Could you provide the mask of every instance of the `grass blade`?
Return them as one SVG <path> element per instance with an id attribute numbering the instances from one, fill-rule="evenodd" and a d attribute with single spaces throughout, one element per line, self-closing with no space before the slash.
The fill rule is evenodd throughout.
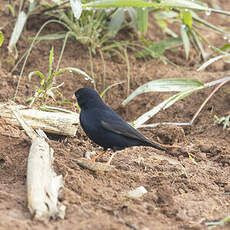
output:
<path id="1" fill-rule="evenodd" d="M 0 48 L 2 45 L 4 40 L 4 36 L 2 31 L 0 31 Z"/>
<path id="2" fill-rule="evenodd" d="M 221 59 L 226 57 L 230 57 L 230 54 L 226 54 L 224 55 L 220 55 L 216 57 L 210 59 L 201 65 L 197 70 L 198 71 L 202 71 L 203 70 L 208 66 L 216 61 L 220 60 Z"/>
<path id="3" fill-rule="evenodd" d="M 105 89 L 103 91 L 100 95 L 101 99 L 105 94 L 105 93 L 113 87 L 117 85 L 123 84 L 125 82 L 117 82 L 119 83 L 115 83 L 110 85 Z"/>
<path id="4" fill-rule="evenodd" d="M 91 80 L 89 81 L 94 82 L 93 78 L 92 78 L 85 72 L 78 68 L 70 67 L 65 67 L 67 68 L 60 69 L 53 74 L 54 77 L 57 75 L 62 73 L 66 71 L 79 73 L 80 74 L 84 76 L 85 76 L 86 80 Z"/>
<path id="5" fill-rule="evenodd" d="M 147 31 L 148 25 L 148 8 L 136 8 L 137 16 L 137 23 L 138 29 L 141 33 L 145 35 Z"/>
<path id="6" fill-rule="evenodd" d="M 200 18 L 195 12 L 191 11 L 192 17 L 194 20 L 195 21 L 196 21 L 212 29 L 222 33 L 227 33 L 227 32 L 216 26 L 210 23 L 205 20 Z"/>
<path id="7" fill-rule="evenodd" d="M 36 39 L 33 37 L 29 37 L 29 40 L 34 40 L 38 41 L 45 40 L 54 40 L 61 39 L 65 38 L 66 34 L 67 33 L 54 33 L 56 34 L 51 34 L 37 37 Z"/>
<path id="8" fill-rule="evenodd" d="M 32 71 L 34 72 L 30 72 L 28 76 L 28 78 L 30 81 L 33 75 L 38 75 L 44 82 L 46 79 L 44 75 L 44 74 L 39 71 Z"/>
<path id="9" fill-rule="evenodd" d="M 186 60 L 188 60 L 190 49 L 190 41 L 188 35 L 188 27 L 184 24 L 182 24 L 181 27 L 181 35 L 183 42 L 185 50 L 186 58 Z"/>
<path id="10" fill-rule="evenodd" d="M 175 97 L 176 96 L 173 96 L 171 97 L 160 103 L 160 104 L 149 111 L 145 113 L 139 117 L 133 122 L 133 126 L 136 128 L 138 128 L 148 120 L 160 111 L 169 101 Z"/>
<path id="11" fill-rule="evenodd" d="M 51 75 L 52 73 L 52 68 L 53 60 L 54 50 L 53 45 L 50 51 L 49 60 L 49 67 L 48 80 Z"/>
<path id="12" fill-rule="evenodd" d="M 163 0 L 161 4 L 166 7 L 173 8 L 173 7 L 178 8 L 183 8 L 187 9 L 200 10 L 205 11 L 209 9 L 206 5 L 202 2 L 187 0 L 165 0 L 164 2 Z"/>
<path id="13" fill-rule="evenodd" d="M 162 79 L 151 81 L 139 87 L 122 102 L 122 105 L 126 105 L 129 102 L 135 97 L 140 94 L 150 92 L 168 92 L 179 91 L 183 91 L 191 89 L 195 87 L 201 87 L 205 85 L 201 82 L 197 80 L 183 79 L 171 78 L 173 79 Z"/>
<path id="14" fill-rule="evenodd" d="M 116 10 L 113 14 L 111 18 L 111 21 L 109 22 L 108 29 L 109 33 L 112 33 L 114 35 L 121 27 L 121 26 L 125 19 L 125 13 L 124 9 L 120 8 Z"/>
<path id="15" fill-rule="evenodd" d="M 144 124 L 147 121 L 156 114 L 162 109 L 166 109 L 172 105 L 179 100 L 180 100 L 188 96 L 193 93 L 193 92 L 201 89 L 205 87 L 203 86 L 199 86 L 201 87 L 195 87 L 191 89 L 183 91 L 174 95 L 167 99 L 162 102 L 149 111 L 145 113 L 136 119 L 133 123 L 135 128 L 137 128 Z"/>
<path id="16" fill-rule="evenodd" d="M 82 4 L 82 7 L 87 8 L 91 7 L 96 8 L 110 8 L 131 7 L 152 7 L 157 5 L 159 4 L 144 1 L 138 0 L 103 0 L 99 0 L 101 1 L 97 1 L 86 3 L 87 4 Z"/>
<path id="17" fill-rule="evenodd" d="M 156 58 L 162 55 L 166 50 L 171 48 L 181 43 L 182 42 L 181 38 L 169 38 L 167 39 L 166 39 L 156 43 L 152 43 L 146 48 L 135 53 L 134 52 L 134 57 L 138 58 L 142 58 L 147 56 L 149 55 L 153 57 L 154 58 Z"/>
<path id="18" fill-rule="evenodd" d="M 8 47 L 9 52 L 12 52 L 13 48 L 15 47 L 18 40 L 22 32 L 22 31 L 27 19 L 27 16 L 25 12 L 23 11 L 21 11 L 18 16 L 13 32 L 10 38 L 9 44 Z"/>
<path id="19" fill-rule="evenodd" d="M 81 15 L 82 11 L 82 7 L 81 2 L 80 0 L 70 0 L 70 5 L 73 13 L 76 19 L 79 19 Z"/>

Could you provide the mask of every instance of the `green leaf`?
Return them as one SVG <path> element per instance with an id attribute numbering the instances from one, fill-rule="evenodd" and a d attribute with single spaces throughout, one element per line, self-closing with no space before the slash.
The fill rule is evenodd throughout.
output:
<path id="1" fill-rule="evenodd" d="M 192 27 L 192 16 L 191 12 L 187 10 L 188 11 L 184 10 L 186 11 L 181 11 L 181 17 L 184 24 L 190 28 Z"/>
<path id="2" fill-rule="evenodd" d="M 164 8 L 168 9 L 168 13 L 170 8 L 177 8 L 188 9 L 205 11 L 209 13 L 214 12 L 227 15 L 230 15 L 230 12 L 226 11 L 209 8 L 205 3 L 197 1 L 185 0 L 159 0 L 152 2 L 143 1 L 139 0 L 97 0 L 99 1 L 95 1 L 84 4 L 82 4 L 82 7 L 87 9 L 94 8 L 111 8 L 132 7 L 153 7 L 157 9 L 158 8 Z"/>
<path id="3" fill-rule="evenodd" d="M 229 125 L 230 119 L 230 115 L 229 115 L 227 116 L 226 116 L 224 121 L 223 124 L 223 129 L 226 129 Z M 229 221 L 230 223 L 230 219 L 229 217 Z"/>
<path id="4" fill-rule="evenodd" d="M 67 71 L 71 72 L 75 72 L 80 74 L 84 76 L 85 76 L 86 80 L 90 80 L 92 82 L 94 81 L 93 78 L 92 78 L 85 72 L 77 68 L 72 67 L 68 67 L 66 68 L 60 69 L 53 74 L 53 78 L 54 77 L 62 73 Z"/>
<path id="5" fill-rule="evenodd" d="M 135 97 L 143 93 L 152 92 L 164 92 L 183 91 L 188 90 L 199 87 L 203 87 L 204 85 L 203 83 L 197 80 L 183 79 L 172 78 L 170 79 L 162 79 L 151 81 L 139 87 L 122 102 L 122 105 L 126 105 L 129 102 Z"/>
<path id="6" fill-rule="evenodd" d="M 223 226 L 225 224 L 230 223 L 230 216 L 227 216 L 227 217 L 219 221 L 211 222 L 206 222 L 205 225 L 210 226 L 215 226 L 213 227 L 219 226 Z"/>
<path id="7" fill-rule="evenodd" d="M 10 4 L 7 5 L 7 6 L 9 9 L 13 17 L 15 16 L 15 11 L 14 7 Z"/>
<path id="8" fill-rule="evenodd" d="M 42 40 L 52 40 L 61 39 L 65 38 L 66 34 L 67 33 L 55 33 L 57 34 L 52 34 L 48 35 L 40 36 L 35 39 L 34 37 L 30 37 L 27 39 L 32 40 L 39 40 L 37 41 Z"/>
<path id="9" fill-rule="evenodd" d="M 178 13 L 173 11 L 165 12 L 167 11 L 159 11 L 155 13 L 154 16 L 156 19 L 160 19 L 164 20 L 172 18 L 174 18 L 178 17 Z"/>
<path id="10" fill-rule="evenodd" d="M 23 11 L 21 11 L 18 16 L 17 20 L 12 33 L 10 39 L 8 48 L 9 52 L 12 52 L 13 48 L 15 47 L 18 40 L 22 32 L 22 31 L 27 19 L 27 16 L 25 12 Z"/>
<path id="11" fill-rule="evenodd" d="M 2 45 L 4 40 L 4 36 L 2 31 L 0 31 L 0 48 Z"/>
<path id="12" fill-rule="evenodd" d="M 100 95 L 101 99 L 103 97 L 105 93 L 113 87 L 117 85 L 123 84 L 125 82 L 118 82 L 120 83 L 115 83 L 109 86 L 105 89 L 103 91 Z"/>
<path id="13" fill-rule="evenodd" d="M 38 0 L 32 0 L 28 1 L 30 2 L 29 6 L 28 13 L 30 13 L 34 10 L 35 10 L 37 3 L 38 5 Z"/>
<path id="14" fill-rule="evenodd" d="M 175 97 L 173 98 L 166 103 L 163 109 L 166 109 L 172 105 L 176 102 L 188 96 L 193 93 L 193 92 L 204 88 L 205 86 L 203 85 L 201 86 L 195 87 L 181 92 L 173 96 Z"/>
<path id="15" fill-rule="evenodd" d="M 138 29 L 142 34 L 146 34 L 148 26 L 148 8 L 136 8 L 137 16 L 137 23 Z"/>
<path id="16" fill-rule="evenodd" d="M 49 79 L 52 73 L 52 66 L 53 62 L 54 50 L 53 45 L 50 51 L 49 60 L 49 68 L 48 79 Z"/>
<path id="17" fill-rule="evenodd" d="M 210 87 L 220 83 L 230 81 L 230 77 L 226 77 L 210 82 L 208 82 L 204 84 L 198 81 L 194 80 L 189 80 L 187 81 L 191 81 L 191 85 L 189 84 L 191 87 L 186 89 L 178 93 L 165 100 L 151 110 L 142 115 L 137 119 L 134 122 L 134 126 L 137 128 L 143 126 L 143 124 L 162 109 L 166 109 L 172 105 L 176 102 L 188 96 L 194 92 L 195 91 L 206 88 L 206 87 Z M 124 105 L 127 104 L 127 98 L 122 104 Z M 188 79 L 181 79 L 183 80 L 187 80 Z M 130 99 L 129 101 L 133 98 L 129 98 Z M 183 87 L 182 85 L 181 90 Z M 130 97 L 132 94 L 129 96 Z"/>
<path id="18" fill-rule="evenodd" d="M 188 9 L 201 10 L 205 11 L 209 9 L 205 4 L 204 6 L 204 3 L 196 1 L 186 0 L 163 0 L 165 1 L 161 1 L 161 5 L 169 8 L 181 8 Z"/>
<path id="19" fill-rule="evenodd" d="M 226 51 L 226 52 L 230 50 L 230 43 L 228 43 L 224 45 L 220 48 L 220 50 L 225 51 Z"/>
<path id="20" fill-rule="evenodd" d="M 174 95 L 162 102 L 158 105 L 154 107 L 154 108 L 147 112 L 142 115 L 134 121 L 134 127 L 138 128 L 139 127 L 156 114 L 162 109 L 166 109 L 172 105 L 176 102 L 186 97 L 195 91 L 199 90 L 205 87 L 203 86 L 199 86 L 201 87 L 196 87 L 186 90 Z"/>
<path id="21" fill-rule="evenodd" d="M 108 31 L 111 32 L 117 32 L 121 27 L 121 26 L 125 19 L 125 13 L 124 9 L 120 8 L 116 10 L 111 17 L 111 19 L 108 26 Z"/>
<path id="22" fill-rule="evenodd" d="M 41 87 L 42 86 L 44 85 L 46 81 L 43 79 L 42 79 L 40 83 Z"/>
<path id="23" fill-rule="evenodd" d="M 198 22 L 212 29 L 222 33 L 228 33 L 222 29 L 221 28 L 214 25 L 209 22 L 208 22 L 205 20 L 200 18 L 195 12 L 191 11 L 192 16 L 193 20 Z"/>
<path id="24" fill-rule="evenodd" d="M 46 79 L 44 75 L 44 74 L 39 71 L 32 71 L 34 72 L 30 72 L 28 76 L 28 79 L 31 80 L 31 77 L 35 75 L 38 75 L 42 80 L 46 81 Z"/>
<path id="25" fill-rule="evenodd" d="M 131 22 L 130 26 L 136 30 L 137 30 L 137 15 L 136 8 L 132 7 L 127 7 L 126 9 L 130 18 L 131 18 Z"/>
<path id="26" fill-rule="evenodd" d="M 84 4 L 82 4 L 82 7 L 85 8 L 93 7 L 96 8 L 112 8 L 129 7 L 151 7 L 159 5 L 155 3 L 138 0 L 98 0 L 100 1 L 95 1 Z"/>
<path id="27" fill-rule="evenodd" d="M 82 11 L 82 7 L 81 2 L 80 0 L 70 0 L 70 5 L 73 13 L 76 19 L 79 19 L 81 15 Z"/>
<path id="28" fill-rule="evenodd" d="M 167 25 L 167 24 L 164 20 L 158 19 L 157 18 L 157 22 L 159 26 L 160 26 L 164 33 L 165 33 L 167 28 L 168 28 Z"/>
<path id="29" fill-rule="evenodd" d="M 37 91 L 38 95 L 39 95 L 43 94 L 43 91 L 40 87 Z"/>
<path id="30" fill-rule="evenodd" d="M 198 164 L 195 160 L 188 151 L 187 153 L 188 155 L 190 160 L 191 160 L 193 164 L 198 165 Z"/>
<path id="31" fill-rule="evenodd" d="M 150 43 L 150 45 L 146 48 L 142 50 L 135 53 L 134 56 L 137 58 L 141 58 L 150 55 L 154 58 L 156 58 L 162 55 L 165 51 L 166 50 L 171 48 L 177 44 L 181 43 L 181 39 L 179 38 L 170 38 L 166 39 L 157 43 Z"/>
<path id="32" fill-rule="evenodd" d="M 188 27 L 184 24 L 182 24 L 181 27 L 181 35 L 183 42 L 185 50 L 186 57 L 186 61 L 188 59 L 190 48 L 190 41 L 188 35 Z"/>
<path id="33" fill-rule="evenodd" d="M 230 54 L 224 54 L 226 55 L 221 55 L 210 59 L 201 65 L 197 70 L 198 71 L 204 70 L 206 67 L 215 62 L 221 59 L 228 57 L 230 57 Z"/>
<path id="34" fill-rule="evenodd" d="M 192 28 L 191 30 L 190 28 L 190 34 L 193 40 L 193 43 L 197 48 L 200 52 L 203 59 L 206 59 L 207 55 L 204 50 L 203 46 L 198 33 Z"/>
<path id="35" fill-rule="evenodd" d="M 32 101 L 34 97 L 32 95 L 31 97 L 29 97 L 26 99 L 26 103 L 28 103 Z"/>

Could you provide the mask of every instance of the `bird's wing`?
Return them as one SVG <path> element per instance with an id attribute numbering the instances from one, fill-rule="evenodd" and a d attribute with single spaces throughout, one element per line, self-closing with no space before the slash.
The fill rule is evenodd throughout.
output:
<path id="1" fill-rule="evenodd" d="M 147 142 L 151 142 L 146 138 L 139 132 L 127 123 L 125 121 L 121 120 L 112 120 L 112 119 L 109 121 L 101 121 L 101 124 L 104 129 L 111 131 L 120 135 L 122 135 L 131 138 Z"/>

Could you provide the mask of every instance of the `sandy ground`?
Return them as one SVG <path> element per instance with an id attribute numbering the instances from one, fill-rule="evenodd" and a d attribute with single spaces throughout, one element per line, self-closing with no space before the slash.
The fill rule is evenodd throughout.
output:
<path id="1" fill-rule="evenodd" d="M 230 85 L 226 84 L 212 97 L 191 127 L 179 127 L 172 125 L 162 125 L 158 128 L 144 129 L 140 131 L 150 139 L 168 145 L 179 144 L 182 149 L 175 149 L 166 153 L 147 147 L 135 147 L 119 151 L 111 163 L 116 169 L 103 174 L 96 174 L 77 165 L 70 159 L 83 157 L 87 151 L 95 151 L 99 153 L 103 150 L 90 142 L 80 127 L 75 138 L 58 138 L 48 141 L 55 151 L 55 159 L 54 166 L 56 173 L 64 175 L 65 185 L 64 192 L 61 200 L 67 207 L 66 219 L 62 220 L 41 222 L 31 220 L 26 201 L 26 167 L 29 149 L 31 143 L 24 131 L 7 123 L 0 118 L 0 229 L 8 230 L 19 229 L 48 230 L 55 229 L 106 229 L 171 230 L 175 229 L 194 230 L 203 230 L 208 229 L 205 223 L 211 221 L 219 220 L 230 214 L 229 194 L 230 190 L 230 146 L 229 142 L 230 131 L 215 123 L 214 114 L 220 117 L 227 114 L 230 110 Z M 146 81 L 162 78 L 194 78 L 204 82 L 215 80 L 229 75 L 230 66 L 222 61 L 218 62 L 203 72 L 197 72 L 198 63 L 195 51 L 188 62 L 185 62 L 183 47 L 176 52 L 167 51 L 167 57 L 178 65 L 177 67 L 164 64 L 157 60 L 136 60 L 130 56 L 131 70 L 131 92 Z M 117 58 L 111 60 L 108 56 L 105 60 L 105 72 L 100 56 L 93 57 L 94 71 L 98 91 L 102 91 L 104 82 L 108 85 L 117 82 L 125 81 L 125 83 L 115 87 L 106 94 L 105 101 L 127 121 L 132 121 L 168 97 L 170 94 L 155 93 L 140 95 L 125 107 L 119 106 L 126 97 L 127 85 L 127 65 Z M 48 67 L 48 57 L 51 44 L 55 49 L 55 62 L 60 52 L 63 43 L 58 40 L 54 42 L 40 42 L 33 50 L 26 66 L 25 73 L 21 81 L 16 102 L 25 105 L 25 100 L 33 94 L 40 80 L 36 76 L 32 82 L 28 82 L 27 75 L 30 71 L 39 70 L 46 71 Z M 162 122 L 189 122 L 207 96 L 212 92 L 213 88 L 200 91 L 177 103 L 165 111 L 161 112 L 151 119 L 149 123 Z M 90 67 L 89 56 L 86 49 L 74 41 L 68 41 L 62 62 L 61 67 L 71 66 L 80 68 L 90 73 Z M 6 49 L 2 48 L 2 62 L 0 70 L 0 102 L 9 101 L 14 95 L 19 76 L 17 70 L 14 74 L 9 73 L 9 66 L 3 62 Z M 70 101 L 75 90 L 81 87 L 93 87 L 90 82 L 79 76 L 70 73 L 66 73 L 57 79 L 58 83 L 64 82 L 64 86 L 60 89 L 65 99 Z M 148 191 L 143 197 L 136 199 L 127 198 L 125 194 L 129 191 L 143 185 Z M 23 38 L 18 44 L 19 55 L 23 53 L 28 47 L 28 42 Z M 33 36 L 37 28 L 31 23 L 30 28 L 25 31 L 25 36 Z M 6 43 L 9 38 L 13 26 L 9 26 L 4 29 Z M 111 153 L 109 152 L 99 161 L 103 162 L 108 160 Z M 1 11 L 4 22 L 9 18 L 5 11 Z M 74 111 L 73 105 L 59 105 Z M 215 229 L 230 229 L 229 224 Z M 220 37 L 215 37 L 211 34 L 216 42 L 221 42 Z M 157 32 L 158 39 L 164 37 L 161 33 Z M 193 157 L 195 163 L 189 158 L 188 153 Z M 148 37 L 155 37 L 150 31 Z M 226 5 L 228 0 L 221 3 Z M 56 29 L 50 26 L 49 30 Z"/>

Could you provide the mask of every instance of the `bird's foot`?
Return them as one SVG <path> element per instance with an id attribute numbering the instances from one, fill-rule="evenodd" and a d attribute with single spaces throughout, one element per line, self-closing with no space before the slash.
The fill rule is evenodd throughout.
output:
<path id="1" fill-rule="evenodd" d="M 91 158 L 82 158 L 82 160 L 85 160 L 91 162 L 96 162 L 96 160 L 102 157 L 106 152 L 101 152 L 103 153 L 99 154 L 96 156 L 90 159 Z M 109 159 L 105 164 L 108 165 L 110 165 L 113 158 L 116 154 L 116 152 L 112 153 L 111 157 Z"/>
<path id="2" fill-rule="evenodd" d="M 91 158 L 82 158 L 80 159 L 92 162 L 95 162 L 96 161 L 95 158 L 89 159 Z"/>
<path id="3" fill-rule="evenodd" d="M 113 158 L 116 154 L 116 152 L 115 152 L 113 153 L 112 154 L 112 155 L 106 163 L 106 165 L 110 165 Z"/>
<path id="4" fill-rule="evenodd" d="M 90 159 L 86 158 L 82 158 L 82 159 L 92 162 L 96 162 L 96 160 L 102 157 L 106 152 L 103 152 L 99 154 L 93 158 Z"/>

